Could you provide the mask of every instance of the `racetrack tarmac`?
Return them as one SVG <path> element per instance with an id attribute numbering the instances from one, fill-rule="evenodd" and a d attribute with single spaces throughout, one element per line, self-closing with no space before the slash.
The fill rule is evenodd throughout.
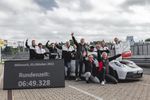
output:
<path id="1" fill-rule="evenodd" d="M 1 84 L 0 93 L 0 100 L 8 100 L 8 93 L 12 93 L 12 97 L 9 99 L 16 100 L 150 100 L 150 75 L 144 75 L 142 79 L 134 81 L 122 81 L 117 84 L 107 84 L 104 86 L 103 86 L 99 84 L 91 83 L 88 84 L 84 81 L 75 82 L 74 80 L 66 80 L 65 83 L 65 88 L 54 88 L 36 89 L 31 89 L 17 90 L 13 90 L 10 92 L 7 91 L 9 90 L 3 90 Z M 0 74 L 2 73 L 3 67 L 4 66 L 0 66 Z"/>

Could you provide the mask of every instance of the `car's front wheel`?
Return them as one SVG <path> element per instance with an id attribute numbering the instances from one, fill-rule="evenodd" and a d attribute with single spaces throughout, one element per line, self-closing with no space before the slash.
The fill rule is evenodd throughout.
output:
<path id="1" fill-rule="evenodd" d="M 117 71 L 113 70 L 114 77 L 118 80 L 118 76 Z"/>
<path id="2" fill-rule="evenodd" d="M 111 67 L 110 72 L 110 74 L 118 80 L 118 75 L 116 70 L 113 70 Z"/>

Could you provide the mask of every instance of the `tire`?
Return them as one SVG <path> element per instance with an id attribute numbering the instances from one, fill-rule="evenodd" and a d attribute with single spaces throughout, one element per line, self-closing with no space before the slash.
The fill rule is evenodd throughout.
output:
<path id="1" fill-rule="evenodd" d="M 114 69 L 111 67 L 110 68 L 110 75 L 111 75 L 117 79 L 118 81 L 118 75 L 116 70 L 112 70 Z"/>
<path id="2" fill-rule="evenodd" d="M 117 84 L 118 82 L 118 81 L 114 76 L 107 74 L 106 77 L 106 81 L 110 82 L 114 84 Z"/>

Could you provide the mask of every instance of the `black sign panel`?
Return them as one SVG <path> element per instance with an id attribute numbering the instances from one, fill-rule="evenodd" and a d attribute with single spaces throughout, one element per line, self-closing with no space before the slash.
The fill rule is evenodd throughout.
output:
<path id="1" fill-rule="evenodd" d="M 64 67 L 63 60 L 28 60 L 22 60 L 20 61 L 6 61 L 4 65 L 4 87 L 2 87 L 6 90 L 15 89 L 23 89 L 40 88 L 44 88 L 59 87 L 63 87 L 65 86 L 64 73 Z"/>

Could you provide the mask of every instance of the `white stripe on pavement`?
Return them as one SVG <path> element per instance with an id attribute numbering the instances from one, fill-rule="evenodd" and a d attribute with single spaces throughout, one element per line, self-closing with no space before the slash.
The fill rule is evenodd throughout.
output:
<path id="1" fill-rule="evenodd" d="M 89 93 L 80 89 L 73 86 L 69 85 L 69 87 L 78 91 L 85 94 L 90 96 L 98 100 L 103 100 L 103 99 L 99 97 Z"/>

